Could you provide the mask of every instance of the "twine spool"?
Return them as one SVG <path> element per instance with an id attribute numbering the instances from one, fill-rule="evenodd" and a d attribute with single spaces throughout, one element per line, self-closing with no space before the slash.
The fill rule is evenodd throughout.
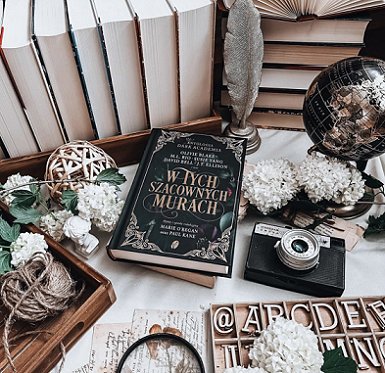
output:
<path id="1" fill-rule="evenodd" d="M 9 337 L 13 323 L 17 320 L 33 323 L 45 320 L 48 317 L 53 316 L 67 309 L 74 300 L 79 296 L 83 289 L 77 290 L 76 285 L 67 269 L 59 262 L 54 260 L 53 256 L 48 252 L 43 254 L 39 253 L 34 255 L 29 262 L 15 270 L 8 273 L 2 276 L 1 281 L 0 296 L 5 306 L 10 312 L 5 323 L 3 335 L 3 343 L 6 356 L 14 372 L 17 372 L 10 352 L 10 341 Z"/>
<path id="2" fill-rule="evenodd" d="M 86 141 L 73 141 L 58 147 L 50 156 L 46 164 L 45 179 L 47 181 L 77 179 L 85 179 L 94 180 L 101 171 L 108 168 L 116 168 L 116 162 L 104 150 Z M 75 181 L 65 181 L 47 185 L 52 198 L 59 200 L 63 191 L 68 189 L 76 191 L 84 186 L 84 182 L 79 180 Z"/>

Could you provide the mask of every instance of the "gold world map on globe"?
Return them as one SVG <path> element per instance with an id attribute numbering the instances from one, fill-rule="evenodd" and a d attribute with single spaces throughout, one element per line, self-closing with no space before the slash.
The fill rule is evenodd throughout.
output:
<path id="1" fill-rule="evenodd" d="M 325 154 L 356 161 L 365 160 L 380 155 L 385 152 L 385 62 L 377 59 L 362 57 L 353 57 L 333 64 L 321 73 L 312 83 L 306 95 L 303 112 L 306 131 L 318 150 Z"/>

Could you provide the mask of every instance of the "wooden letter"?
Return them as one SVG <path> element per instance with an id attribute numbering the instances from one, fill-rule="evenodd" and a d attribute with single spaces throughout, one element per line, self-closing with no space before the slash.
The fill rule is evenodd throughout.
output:
<path id="1" fill-rule="evenodd" d="M 323 339 L 322 342 L 324 345 L 326 350 L 332 350 L 341 347 L 342 350 L 345 357 L 347 357 L 349 356 L 347 351 L 345 343 L 345 339 L 341 338 L 338 338 L 334 341 L 336 341 L 336 347 L 333 343 L 331 339 Z"/>
<path id="2" fill-rule="evenodd" d="M 349 322 L 347 326 L 349 330 L 350 329 L 363 328 L 367 326 L 365 320 L 363 319 L 360 320 L 359 323 L 354 324 L 354 319 L 356 319 L 360 317 L 360 315 L 358 311 L 360 309 L 360 305 L 358 300 L 353 300 L 355 301 L 340 301 L 343 306 L 347 316 Z M 354 310 L 350 310 L 349 306 L 355 306 Z"/>
<path id="3" fill-rule="evenodd" d="M 380 340 L 379 341 L 379 348 L 383 357 L 384 359 L 385 357 L 385 351 L 384 347 L 385 343 L 385 337 L 384 337 Z"/>
<path id="4" fill-rule="evenodd" d="M 238 362 L 236 350 L 237 351 L 238 348 L 237 345 L 222 345 L 223 348 L 225 353 L 225 368 L 229 368 L 236 367 L 241 364 Z"/>
<path id="5" fill-rule="evenodd" d="M 271 305 L 264 305 L 267 311 L 268 325 L 272 323 L 275 319 L 279 317 L 284 316 L 284 310 L 282 306 L 277 304 L 273 304 Z M 279 312 L 275 315 L 274 316 L 272 311 L 273 309 L 277 309 L 278 311 Z"/>
<path id="6" fill-rule="evenodd" d="M 338 324 L 338 320 L 336 312 L 333 307 L 328 304 L 324 303 L 319 303 L 317 304 L 313 304 L 313 307 L 315 311 L 319 324 L 320 328 L 320 332 L 321 331 L 333 330 Z M 325 325 L 325 323 L 322 317 L 321 308 L 324 308 L 328 310 L 332 317 L 332 321 L 331 325 Z"/>
<path id="7" fill-rule="evenodd" d="M 355 338 L 352 338 L 351 344 L 352 343 L 356 351 L 358 358 L 358 365 L 360 369 L 368 369 L 370 368 L 365 362 L 363 355 L 367 356 L 366 357 L 371 363 L 373 367 L 380 367 L 381 365 L 375 353 L 372 343 L 372 339 L 369 337 L 362 338 L 366 343 L 368 347 L 369 351 L 364 348 L 361 344 L 359 340 Z"/>
<path id="8" fill-rule="evenodd" d="M 290 314 L 290 318 L 293 320 L 298 322 L 295 318 L 295 313 L 297 309 L 301 308 L 305 309 L 309 314 L 310 312 L 309 307 L 308 305 L 299 303 L 300 304 L 295 304 L 292 308 Z M 312 328 L 313 324 L 312 320 L 308 325 L 303 325 L 309 328 Z"/>
<path id="9" fill-rule="evenodd" d="M 368 304 L 367 306 L 370 312 L 371 312 L 381 328 L 384 330 L 385 328 L 385 305 L 383 301 L 382 300 L 378 300 L 378 301 Z"/>
<path id="10" fill-rule="evenodd" d="M 247 319 L 244 326 L 243 325 L 242 332 L 249 333 L 251 333 L 249 329 L 249 325 L 252 324 L 256 326 L 256 331 L 260 332 L 261 330 L 261 328 L 259 320 L 257 310 L 258 312 L 258 306 L 253 306 L 249 305 L 249 311 Z"/>
<path id="11" fill-rule="evenodd" d="M 234 317 L 233 310 L 229 307 L 221 307 L 216 310 L 216 311 L 214 315 L 214 327 L 216 331 L 220 334 L 228 334 L 232 332 L 233 330 L 234 321 Z"/>

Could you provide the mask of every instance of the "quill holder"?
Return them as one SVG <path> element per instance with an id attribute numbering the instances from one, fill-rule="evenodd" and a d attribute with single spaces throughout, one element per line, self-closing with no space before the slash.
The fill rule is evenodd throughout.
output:
<path id="1" fill-rule="evenodd" d="M 230 137 L 235 137 L 247 139 L 247 154 L 251 154 L 258 150 L 261 144 L 261 139 L 258 132 L 256 128 L 253 124 L 246 122 L 243 126 L 239 125 L 233 111 L 232 113 L 232 121 L 226 128 L 224 134 Z"/>
<path id="2" fill-rule="evenodd" d="M 261 139 L 255 126 L 247 121 L 254 107 L 255 102 L 257 98 L 262 77 L 262 68 L 264 48 L 263 35 L 260 27 L 261 17 L 252 0 L 236 0 L 230 7 L 224 44 L 224 67 L 227 79 L 227 85 L 230 98 L 230 103 L 232 107 L 232 121 L 226 129 L 225 134 L 232 137 L 239 137 L 247 139 L 247 154 L 255 152 L 259 147 L 261 143 Z"/>

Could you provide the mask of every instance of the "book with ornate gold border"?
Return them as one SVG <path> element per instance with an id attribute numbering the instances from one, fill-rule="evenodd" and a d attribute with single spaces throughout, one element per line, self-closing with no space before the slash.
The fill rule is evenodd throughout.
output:
<path id="1" fill-rule="evenodd" d="M 231 277 L 233 254 L 239 199 L 245 153 L 245 140 L 202 134 L 196 134 L 154 129 L 151 136 L 128 195 L 126 203 L 108 248 L 108 252 L 112 259 L 120 259 L 141 263 L 227 277 Z"/>

